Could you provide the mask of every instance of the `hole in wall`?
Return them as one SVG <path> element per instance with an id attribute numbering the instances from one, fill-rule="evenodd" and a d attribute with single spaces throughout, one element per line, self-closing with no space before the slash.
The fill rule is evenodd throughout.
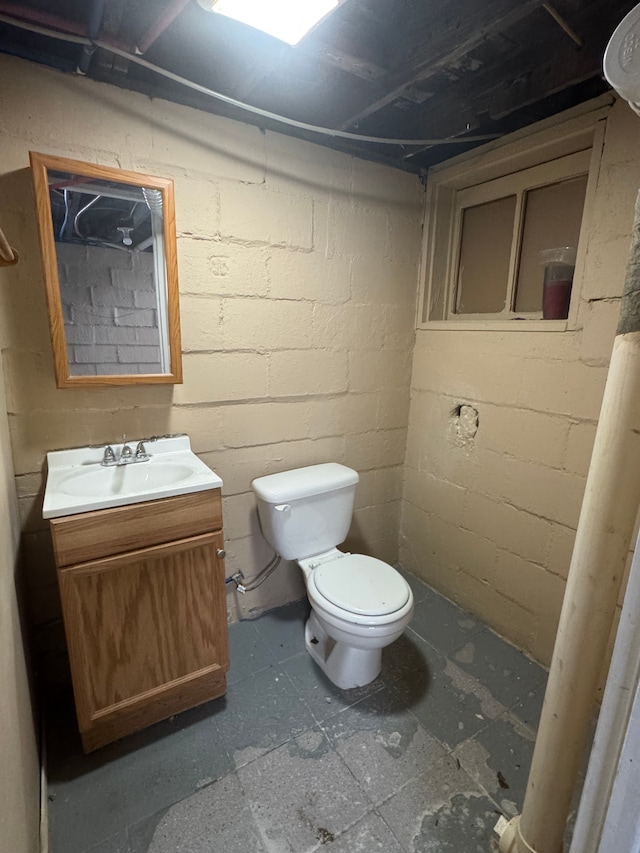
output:
<path id="1" fill-rule="evenodd" d="M 460 403 L 453 407 L 450 414 L 449 423 L 449 433 L 451 437 L 456 445 L 468 447 L 473 445 L 475 437 L 479 428 L 479 412 L 474 406 L 464 403 Z"/>

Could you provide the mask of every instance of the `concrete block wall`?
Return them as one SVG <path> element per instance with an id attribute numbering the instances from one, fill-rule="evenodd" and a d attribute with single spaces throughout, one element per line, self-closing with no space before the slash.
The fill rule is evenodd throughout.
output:
<path id="1" fill-rule="evenodd" d="M 609 112 L 595 202 L 595 214 L 588 241 L 577 330 L 564 332 L 418 330 L 415 348 L 402 510 L 400 561 L 545 664 L 550 660 L 614 336 L 629 246 L 635 198 L 640 184 L 640 120 L 620 101 Z M 470 404 L 479 412 L 476 436 L 460 438 L 458 410 L 462 404 Z"/>
<path id="2" fill-rule="evenodd" d="M 1 147 L 0 214 L 3 229 L 22 257 L 0 291 L 0 333 L 4 348 L 7 400 L 19 504 L 34 620 L 43 624 L 59 614 L 48 532 L 40 517 L 45 454 L 48 449 L 112 442 L 124 432 L 132 438 L 161 433 L 188 432 L 195 451 L 224 478 L 224 518 L 228 574 L 241 568 L 250 579 L 272 555 L 260 534 L 249 482 L 257 476 L 293 467 L 334 460 L 357 468 L 361 476 L 349 546 L 393 562 L 397 559 L 399 512 L 407 422 L 423 191 L 417 178 L 274 133 L 39 67 L 7 56 L 0 56 Z M 184 385 L 59 390 L 55 387 L 28 157 L 29 149 L 173 178 L 175 183 Z M 229 592 L 229 617 L 250 616 L 303 595 L 299 568 L 287 562 L 257 591 L 240 598 Z"/>
<path id="3" fill-rule="evenodd" d="M 259 531 L 250 482 L 255 476 L 322 461 L 339 460 L 360 470 L 361 482 L 348 546 L 393 562 L 399 560 L 545 663 L 551 651 L 614 333 L 640 167 L 638 119 L 621 103 L 610 112 L 596 196 L 596 217 L 589 237 L 578 328 L 571 332 L 413 332 L 423 190 L 413 177 L 276 134 L 48 70 L 8 57 L 0 57 L 0 75 L 13 84 L 0 90 L 1 128 L 0 218 L 22 262 L 6 271 L 0 294 L 0 325 L 13 456 L 34 621 L 42 624 L 60 615 L 48 533 L 40 517 L 46 450 L 167 432 L 188 432 L 195 451 L 223 477 L 228 570 L 254 575 L 272 556 Z M 176 191 L 184 385 L 59 390 L 55 388 L 28 158 L 31 149 L 174 178 Z M 229 617 L 250 616 L 303 594 L 298 567 L 286 563 L 260 590 L 242 599 L 229 595 Z M 478 430 L 471 436 L 458 417 L 464 403 L 478 411 Z"/>
<path id="4" fill-rule="evenodd" d="M 161 369 L 156 293 L 153 275 L 153 254 L 149 252 L 122 251 L 115 248 L 55 242 L 68 358 L 71 375 L 110 375 L 160 373 Z"/>
<path id="5" fill-rule="evenodd" d="M 0 372 L 0 718 L 1 722 L 0 739 L 0 850 L 24 853 L 37 853 L 40 849 L 39 827 L 40 811 L 40 783 L 39 760 L 35 721 L 28 670 L 28 657 L 24 642 L 25 613 L 21 613 L 18 576 L 19 530 L 16 493 L 7 418 L 4 403 L 4 381 Z M 0 269 L 0 288 L 7 283 L 6 270 Z"/>

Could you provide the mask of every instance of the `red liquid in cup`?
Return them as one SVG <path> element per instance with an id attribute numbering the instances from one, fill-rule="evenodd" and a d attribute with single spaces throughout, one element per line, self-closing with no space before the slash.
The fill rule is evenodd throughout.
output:
<path id="1" fill-rule="evenodd" d="M 566 279 L 545 282 L 543 293 L 543 319 L 566 319 L 568 315 L 572 284 L 572 280 Z"/>

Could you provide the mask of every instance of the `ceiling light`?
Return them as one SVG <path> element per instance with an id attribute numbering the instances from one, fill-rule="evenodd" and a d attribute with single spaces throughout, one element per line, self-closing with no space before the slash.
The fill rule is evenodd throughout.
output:
<path id="1" fill-rule="evenodd" d="M 206 9 L 236 20 L 266 33 L 291 45 L 296 45 L 310 30 L 339 5 L 340 0 L 197 0 Z"/>

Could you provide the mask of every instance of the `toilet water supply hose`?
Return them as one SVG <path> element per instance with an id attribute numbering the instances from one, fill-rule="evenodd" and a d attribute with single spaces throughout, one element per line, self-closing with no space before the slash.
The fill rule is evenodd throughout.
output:
<path id="1" fill-rule="evenodd" d="M 274 572 L 281 562 L 281 558 L 278 554 L 274 553 L 274 557 L 270 561 L 249 584 L 243 584 L 244 576 L 243 571 L 238 571 L 233 575 L 225 579 L 225 584 L 235 583 L 237 591 L 243 594 L 254 591 Z"/>

